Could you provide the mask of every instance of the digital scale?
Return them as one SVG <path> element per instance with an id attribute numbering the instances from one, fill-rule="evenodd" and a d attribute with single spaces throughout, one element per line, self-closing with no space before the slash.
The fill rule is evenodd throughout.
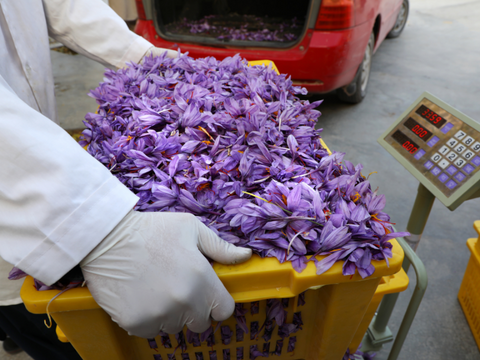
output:
<path id="1" fill-rule="evenodd" d="M 377 141 L 391 154 L 437 198 L 448 208 L 453 211 L 465 200 L 480 196 L 477 192 L 480 188 L 480 124 L 427 92 L 424 92 L 390 127 Z"/>
<path id="2" fill-rule="evenodd" d="M 427 286 L 427 276 L 425 268 L 414 252 L 418 245 L 436 197 L 449 209 L 453 211 L 466 200 L 480 197 L 480 124 L 429 93 L 425 92 L 379 137 L 378 142 L 420 182 L 414 205 L 406 229 L 411 235 L 398 239 L 404 249 L 406 257 L 402 268 L 407 272 L 411 262 L 417 275 L 417 283 L 388 359 L 396 360 Z M 364 339 L 362 350 L 379 350 L 383 343 L 393 340 L 393 336 L 387 325 L 399 294 L 395 293 L 385 295 Z"/>

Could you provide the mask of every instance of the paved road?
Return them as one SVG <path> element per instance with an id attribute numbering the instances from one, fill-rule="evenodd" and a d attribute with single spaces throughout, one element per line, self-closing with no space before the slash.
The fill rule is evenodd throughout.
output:
<path id="1" fill-rule="evenodd" d="M 355 163 L 364 163 L 366 175 L 373 171 L 379 172 L 370 178 L 374 187 L 387 196 L 386 210 L 399 230 L 405 229 L 418 185 L 417 181 L 382 148 L 375 140 L 423 91 L 427 90 L 476 120 L 480 122 L 480 2 L 451 0 L 411 0 L 411 14 L 401 38 L 385 41 L 374 56 L 368 95 L 364 102 L 355 106 L 342 104 L 331 94 L 312 97 L 326 99 L 320 110 L 324 113 L 319 124 L 324 130 L 323 137 L 332 149 L 348 153 L 346 158 Z M 418 251 L 427 268 L 429 276 L 429 288 L 399 358 L 403 360 L 471 360 L 480 359 L 480 354 L 456 297 L 470 255 L 465 243 L 466 239 L 476 235 L 472 228 L 473 221 L 480 218 L 480 199 L 467 202 L 452 213 L 437 201 L 434 206 Z M 62 126 L 67 129 L 81 128 L 85 112 L 96 110 L 95 102 L 86 96 L 89 89 L 96 87 L 101 80 L 104 67 L 78 55 L 74 56 L 51 52 L 56 82 L 59 116 Z M 391 329 L 395 332 L 408 301 L 409 290 L 400 297 L 391 322 Z M 6 356 L 0 349 L 0 359 L 29 360 L 27 355 Z M 386 360 L 388 351 L 388 346 L 377 355 L 376 360 Z"/>

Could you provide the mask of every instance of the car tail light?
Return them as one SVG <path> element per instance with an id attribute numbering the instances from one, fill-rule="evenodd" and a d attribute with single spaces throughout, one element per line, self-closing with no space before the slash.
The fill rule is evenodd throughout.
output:
<path id="1" fill-rule="evenodd" d="M 348 28 L 354 26 L 354 0 L 323 0 L 320 9 L 316 22 L 315 29 L 320 30 L 336 30 Z"/>
<path id="2" fill-rule="evenodd" d="M 142 0 L 135 0 L 136 5 L 137 9 L 138 16 L 138 20 L 146 20 L 146 16 L 144 7 L 143 2 Z"/>

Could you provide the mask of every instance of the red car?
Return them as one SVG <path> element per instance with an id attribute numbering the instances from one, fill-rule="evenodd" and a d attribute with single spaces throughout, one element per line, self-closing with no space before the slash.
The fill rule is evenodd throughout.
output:
<path id="1" fill-rule="evenodd" d="M 248 60 L 273 60 L 281 72 L 290 75 L 295 85 L 304 86 L 311 92 L 322 93 L 337 89 L 338 96 L 345 101 L 358 104 L 365 97 L 373 54 L 385 38 L 399 36 L 407 20 L 409 5 L 408 0 L 210 0 L 136 0 L 139 17 L 135 32 L 159 47 L 174 49 L 178 48 L 195 58 L 211 56 L 221 59 L 238 53 Z"/>

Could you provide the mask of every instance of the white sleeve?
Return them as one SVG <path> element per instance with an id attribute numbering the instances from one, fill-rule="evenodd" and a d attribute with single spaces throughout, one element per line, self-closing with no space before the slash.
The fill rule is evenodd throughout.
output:
<path id="1" fill-rule="evenodd" d="M 100 163 L 91 156 L 62 129 L 50 120 L 23 103 L 0 75 L 0 256 L 22 270 L 47 284 L 52 284 L 82 260 L 120 221 L 133 207 L 139 199 L 122 184 Z"/>
<path id="2" fill-rule="evenodd" d="M 47 20 L 49 35 L 70 48 L 96 61 L 118 67 L 123 67 L 127 61 L 139 62 L 147 50 L 153 46 L 150 42 L 130 31 L 124 21 L 107 5 L 101 0 L 43 0 L 44 7 Z"/>

